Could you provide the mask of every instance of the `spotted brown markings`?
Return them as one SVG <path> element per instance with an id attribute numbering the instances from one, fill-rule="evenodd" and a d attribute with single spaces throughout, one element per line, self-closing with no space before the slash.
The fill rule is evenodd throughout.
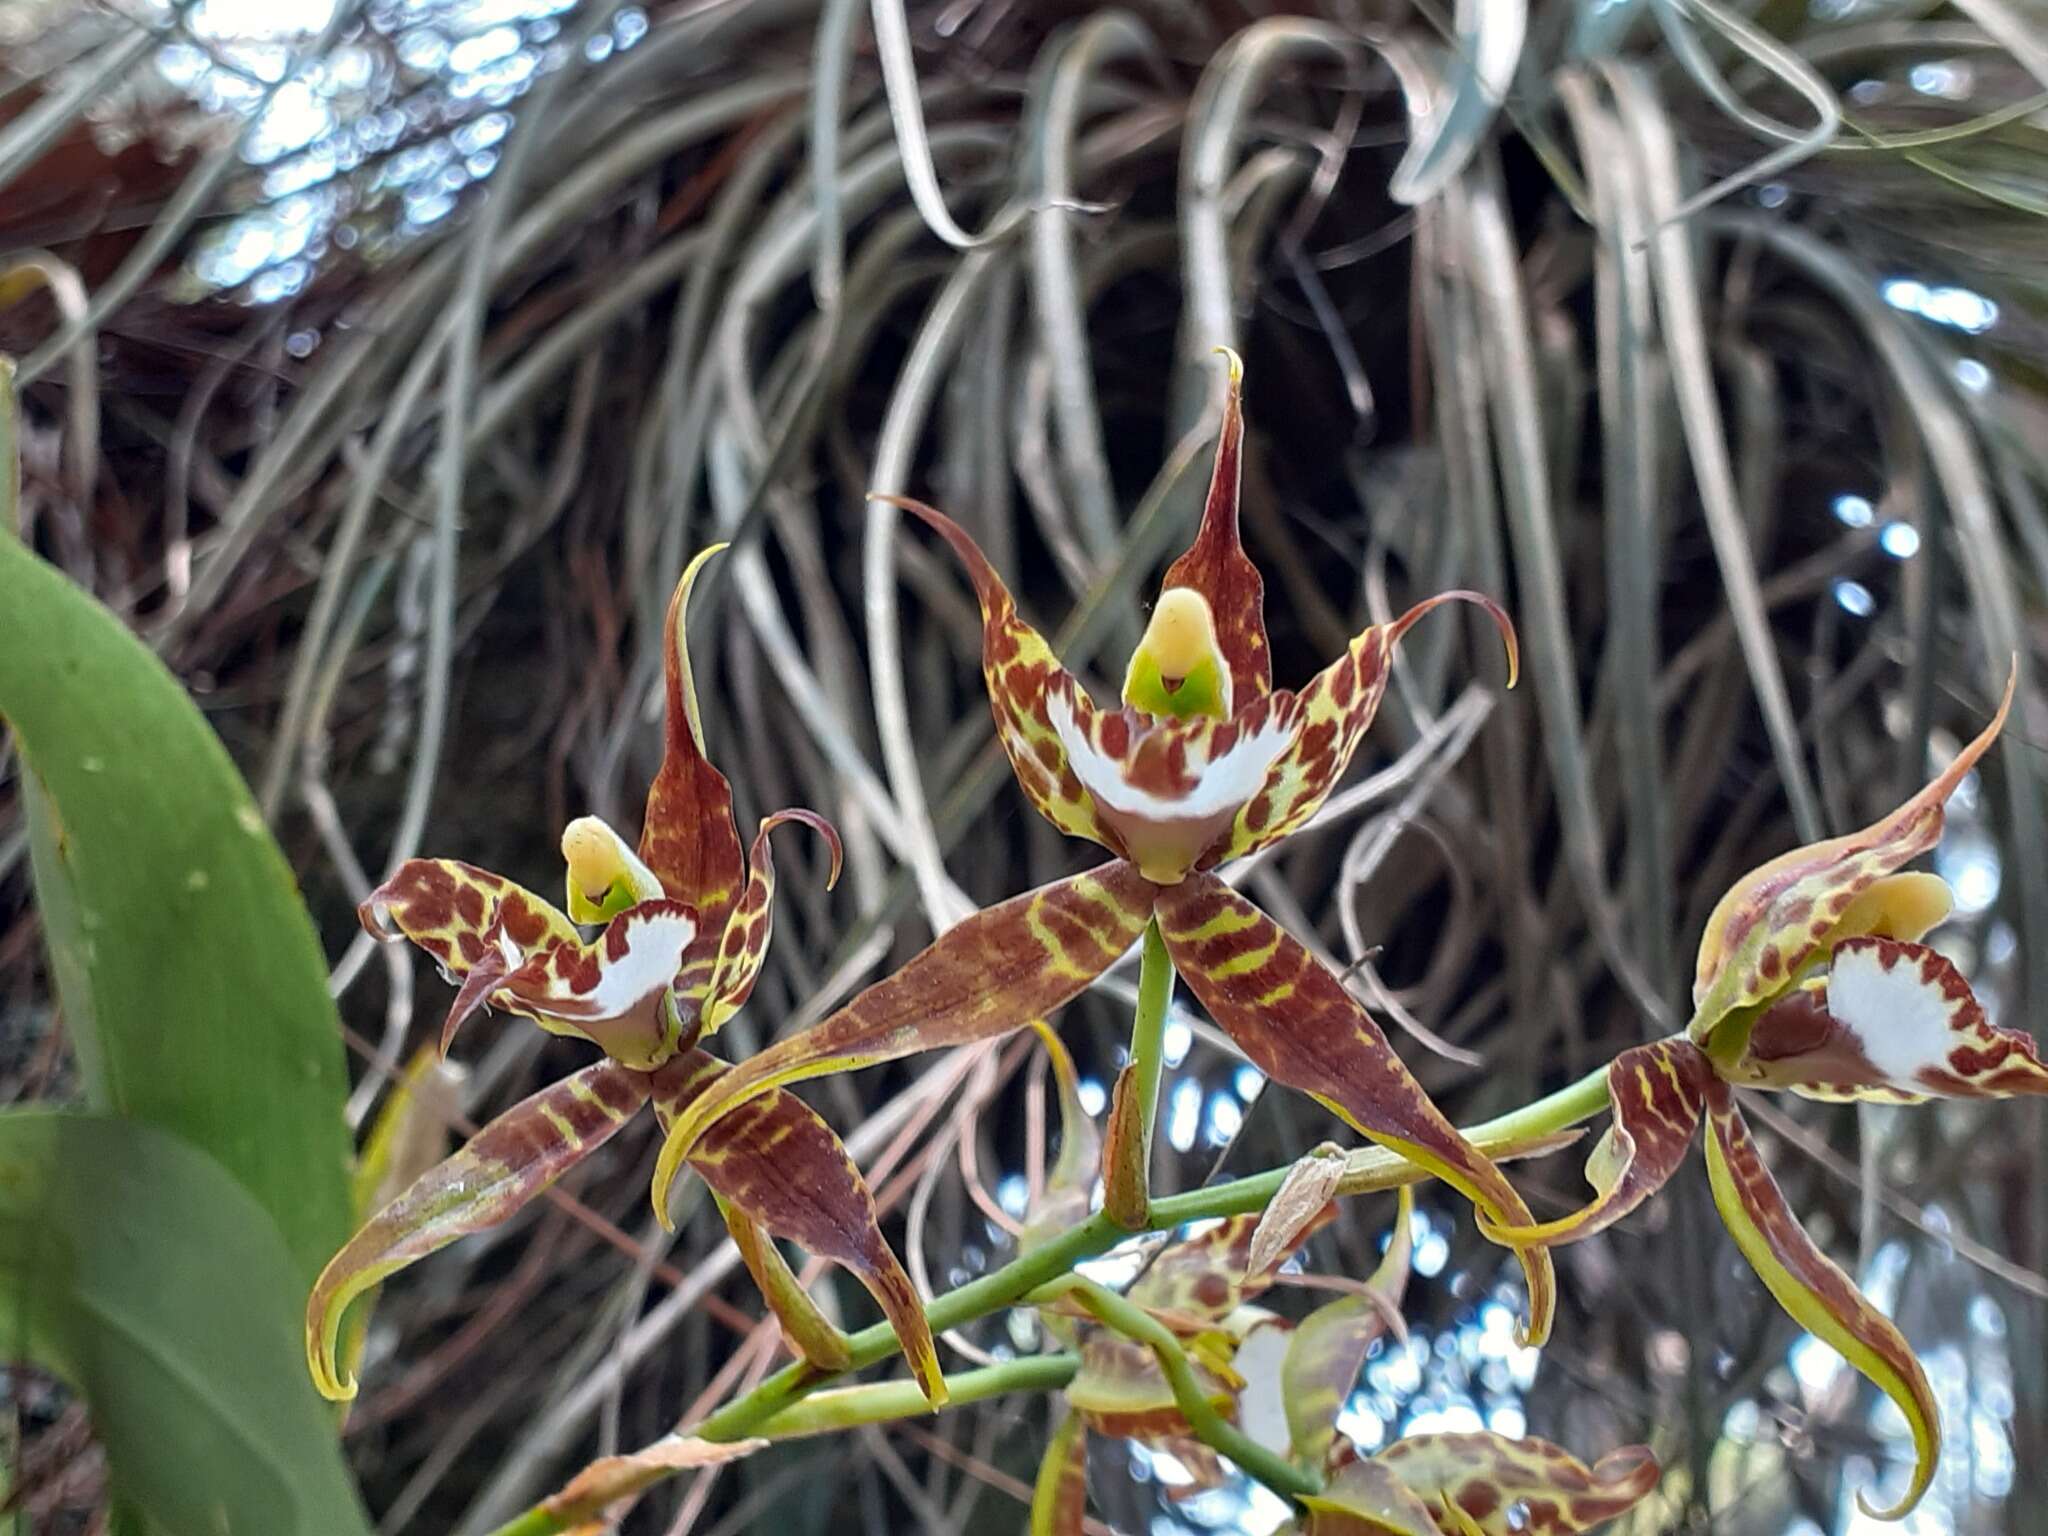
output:
<path id="1" fill-rule="evenodd" d="M 792 822 L 808 827 L 825 841 L 832 857 L 825 888 L 835 886 L 843 864 L 843 847 L 835 828 L 824 817 L 804 809 L 786 809 L 762 819 L 748 854 L 749 876 L 745 894 L 729 918 L 712 967 L 704 979 L 701 1008 L 702 1034 L 714 1032 L 749 999 L 758 979 L 772 935 L 773 905 L 777 880 L 770 835 L 779 826 Z"/>
<path id="2" fill-rule="evenodd" d="M 1244 1302 L 1265 1293 L 1275 1282 L 1280 1268 L 1309 1238 L 1335 1218 L 1336 1208 L 1332 1202 L 1310 1219 L 1260 1272 L 1247 1273 L 1252 1238 L 1259 1225 L 1260 1212 L 1228 1218 L 1162 1250 L 1128 1290 L 1127 1298 L 1178 1332 L 1191 1335 L 1218 1324 Z"/>
<path id="3" fill-rule="evenodd" d="M 1449 1123 L 1407 1071 L 1378 1026 L 1332 973 L 1259 909 L 1210 873 L 1198 873 L 1161 892 L 1157 902 L 1162 931 L 1177 971 L 1216 1022 L 1265 1075 L 1317 1099 L 1361 1133 L 1401 1154 L 1463 1192 L 1497 1227 L 1533 1225 L 1529 1209 L 1498 1169 Z M 1555 1280 L 1548 1256 L 1540 1247 L 1517 1247 L 1529 1292 L 1528 1342 L 1540 1343 L 1547 1337 L 1555 1302 Z"/>
<path id="4" fill-rule="evenodd" d="M 599 1148 L 646 1102 L 653 1086 L 648 1076 L 611 1062 L 600 1062 L 546 1087 L 493 1119 L 452 1156 L 428 1171 L 370 1219 L 328 1263 L 308 1300 L 307 1355 L 316 1384 L 329 1397 L 353 1396 L 353 1384 L 340 1382 L 335 1367 L 336 1339 L 342 1316 L 352 1299 L 391 1274 L 462 1237 L 503 1222 Z"/>
<path id="5" fill-rule="evenodd" d="M 1648 1447 L 1630 1446 L 1611 1452 L 1590 1467 L 1557 1445 L 1533 1437 L 1513 1440 L 1488 1432 L 1413 1435 L 1395 1442 L 1372 1459 L 1423 1500 L 1444 1531 L 1475 1529 L 1487 1536 L 1575 1536 L 1626 1512 L 1656 1488 L 1661 1470 Z M 1453 1503 L 1470 1523 L 1460 1527 L 1449 1507 Z"/>
<path id="6" fill-rule="evenodd" d="M 1228 354 L 1227 386 L 1214 461 L 1202 518 L 1193 544 L 1166 570 L 1161 589 L 1189 588 L 1205 598 L 1213 620 L 1217 644 L 1227 662 L 1232 680 L 1232 698 L 1239 707 L 1271 690 L 1271 658 L 1263 612 L 1263 579 L 1242 546 L 1239 510 L 1243 427 L 1242 370 L 1235 354 Z"/>
<path id="7" fill-rule="evenodd" d="M 1997 737 L 2009 714 L 2016 684 L 2014 671 L 1994 718 L 1939 774 L 1903 805 L 1856 832 L 1793 849 L 1743 875 L 1722 897 L 1709 916 L 1696 960 L 1691 1038 L 1702 1044 L 1732 1012 L 1761 1002 L 1786 977 L 1794 976 L 1818 953 L 1849 912 L 1857 896 L 1936 844 L 1945 822 L 1945 802 Z"/>
<path id="8" fill-rule="evenodd" d="M 1900 1504 L 1877 1518 L 1898 1520 L 1918 1502 L 1932 1481 L 1941 1444 L 1938 1410 L 1921 1366 L 1898 1329 L 1859 1292 L 1847 1275 L 1824 1254 L 1800 1225 L 1756 1147 L 1731 1089 L 1716 1076 L 1705 1085 L 1709 1132 L 1704 1146 L 1716 1206 L 1739 1249 L 1773 1296 L 1795 1321 L 1833 1348 L 1890 1397 L 1908 1421 L 1915 1443 L 1917 1468 Z"/>
<path id="9" fill-rule="evenodd" d="M 719 1197 L 768 1232 L 846 1267 L 870 1291 L 895 1330 L 924 1393 L 935 1406 L 945 1400 L 945 1388 L 930 1330 L 914 1287 L 881 1232 L 877 1210 L 867 1184 L 834 1131 L 797 1096 L 777 1088 L 747 1101 L 714 1122 L 699 1138 L 687 1161 Z M 655 1075 L 656 1112 L 665 1129 L 731 1069 L 698 1048 L 678 1056 Z"/>
<path id="10" fill-rule="evenodd" d="M 1607 1076 L 1613 1122 L 1586 1162 L 1586 1179 L 1596 1192 L 1593 1201 L 1569 1215 L 1529 1227 L 1488 1233 L 1498 1241 L 1538 1242 L 1561 1246 L 1588 1238 L 1627 1216 L 1664 1185 L 1683 1160 L 1697 1132 L 1712 1065 L 1700 1049 L 1682 1038 L 1663 1040 L 1622 1052 L 1608 1067 Z"/>
<path id="11" fill-rule="evenodd" d="M 731 784 L 707 757 L 687 643 L 686 625 L 689 595 L 705 563 L 724 546 L 714 546 L 694 557 L 676 586 L 666 615 L 664 756 L 648 793 L 638 853 L 670 898 L 690 905 L 697 911 L 699 927 L 680 969 L 689 970 L 702 955 L 714 955 L 729 913 L 745 878 L 742 847 L 733 816 Z"/>
<path id="12" fill-rule="evenodd" d="M 499 925 L 525 952 L 551 940 L 580 943 L 580 934 L 567 917 L 544 900 L 502 876 L 461 861 L 445 859 L 409 859 L 358 906 L 359 920 L 366 931 L 384 943 L 404 936 L 459 975 L 483 953 L 490 930 Z"/>

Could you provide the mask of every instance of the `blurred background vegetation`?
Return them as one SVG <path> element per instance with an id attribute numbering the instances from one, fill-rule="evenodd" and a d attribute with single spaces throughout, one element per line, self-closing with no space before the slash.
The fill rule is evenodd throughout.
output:
<path id="1" fill-rule="evenodd" d="M 825 810 L 847 835 L 850 877 L 834 896 L 792 869 L 769 972 L 732 1051 L 817 1017 L 956 916 L 1082 861 L 1010 788 L 981 699 L 970 594 L 944 556 L 863 506 L 866 489 L 923 494 L 961 517 L 1083 674 L 1113 684 L 1160 563 L 1186 540 L 1205 470 L 1216 344 L 1247 358 L 1246 538 L 1265 569 L 1280 681 L 1300 682 L 1359 626 L 1447 585 L 1500 593 L 1522 625 L 1525 685 L 1503 696 L 1491 651 L 1447 618 L 1416 636 L 1343 814 L 1249 875 L 1266 907 L 1341 962 L 1454 1118 L 1505 1110 L 1678 1021 L 1704 911 L 1742 868 L 1893 804 L 1984 719 L 2017 652 L 2023 703 L 2001 751 L 1958 797 L 1936 863 L 1963 898 L 1943 941 L 2005 1023 L 2036 1021 L 2048 996 L 2048 866 L 2035 661 L 2048 568 L 2048 15 L 2035 0 L 1475 0 L 1313 5 L 739 0 L 6 0 L 0 33 L 0 349 L 19 358 L 24 535 L 146 637 L 227 741 L 300 880 L 331 959 L 361 1128 L 446 1001 L 439 978 L 357 933 L 350 907 L 399 858 L 445 852 L 548 888 L 561 824 L 587 810 L 627 827 L 654 764 L 663 603 L 687 552 L 735 539 L 704 600 L 703 712 L 746 817 L 791 802 Z M 1637 1527 L 1796 1536 L 1866 1531 L 1851 1494 L 1911 1460 L 1901 1419 L 1773 1306 L 1713 1222 L 1700 1180 L 1683 1180 L 1647 1214 L 1560 1257 L 1564 1315 L 1542 1355 L 1512 1345 L 1513 1276 L 1449 1200 L 1425 1194 L 1409 1340 L 1374 1357 L 1345 1423 L 1366 1446 L 1410 1428 L 1529 1429 L 1592 1455 L 1649 1439 L 1673 1470 Z M 644 1125 L 523 1219 L 406 1274 L 378 1309 L 345 1446 L 382 1532 L 481 1532 L 603 1450 L 645 1442 L 767 1368 L 776 1339 L 709 1210 L 667 1240 L 646 1215 Z M 2040 1531 L 2048 1498 L 2048 1148 L 2038 1105 L 1895 1113 L 1802 1104 L 1756 1109 L 1795 1206 L 1919 1348 L 1948 1420 L 1942 1473 L 1912 1532 Z M 923 1280 L 943 1289 L 1001 1260 L 1045 1131 L 1044 1066 L 1027 1039 L 977 1058 L 922 1060 L 818 1085 Z M 651 1495 L 629 1531 L 1015 1529 L 1048 1422 L 1041 1405 L 1007 1402 L 764 1454 Z M 1165 1121 L 1177 1184 L 1284 1162 L 1337 1129 L 1303 1101 L 1283 1105 L 1193 1011 L 1175 1015 Z M 64 1101 L 78 1077 L 30 905 L 16 766 L 0 779 L 0 1099 Z M 97 1530 L 105 1481 L 84 1407 L 29 1370 L 5 1376 L 12 1509 L 33 1531 Z M 1171 1462 L 1104 1442 L 1093 1467 L 1099 1511 L 1122 1532 L 1268 1531 L 1278 1507 L 1241 1484 L 1181 1502 Z M 434 1100 L 452 1126 L 479 1122 L 579 1058 L 517 1023 L 484 1030 Z M 1127 1026 L 1129 974 L 1071 1007 L 1063 1025 L 1098 1101 Z M 1321 1267 L 1367 1272 L 1381 1211 L 1317 1238 Z M 1541 1214 L 1577 1201 L 1576 1157 L 1517 1174 Z M 956 1361 L 1026 1344 L 994 1321 L 950 1342 Z"/>

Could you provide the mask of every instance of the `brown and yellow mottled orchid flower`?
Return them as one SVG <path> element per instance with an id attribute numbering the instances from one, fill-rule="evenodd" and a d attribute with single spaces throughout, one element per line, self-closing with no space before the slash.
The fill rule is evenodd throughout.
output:
<path id="1" fill-rule="evenodd" d="M 1631 1446 L 1612 1452 L 1590 1467 L 1553 1443 L 1534 1438 L 1513 1439 L 1491 1432 L 1421 1434 L 1401 1439 L 1367 1459 L 1345 1445 L 1334 1454 L 1324 1492 L 1300 1499 L 1307 1513 L 1300 1522 L 1283 1528 L 1282 1536 L 1576 1536 L 1626 1513 L 1656 1488 L 1661 1469 L 1647 1446 Z"/>
<path id="2" fill-rule="evenodd" d="M 1369 627 L 1299 692 L 1273 688 L 1260 575 L 1241 545 L 1238 515 L 1241 372 L 1231 354 L 1226 405 L 1202 522 L 1192 547 L 1173 564 L 1124 680 L 1122 708 L 1101 710 L 1018 611 L 1003 583 L 965 531 L 931 507 L 899 501 L 947 540 L 974 584 L 983 620 L 983 668 L 998 735 L 1027 797 L 1056 827 L 1108 849 L 1112 862 L 996 905 L 960 923 L 902 969 L 814 1028 L 772 1045 L 712 1088 L 679 1121 L 657 1164 L 655 1199 L 717 1117 L 756 1094 L 799 1080 L 1004 1035 L 1058 1008 L 1107 971 L 1155 921 L 1173 965 L 1211 1017 L 1267 1076 L 1316 1098 L 1357 1130 L 1458 1188 L 1500 1229 L 1528 1225 L 1524 1203 L 1498 1169 L 1459 1134 L 1415 1082 L 1374 1021 L 1335 974 L 1215 872 L 1220 864 L 1268 846 L 1304 825 L 1339 783 L 1381 701 L 1398 641 L 1426 611 L 1453 599 L 1478 603 L 1500 626 L 1514 671 L 1513 627 L 1492 600 L 1461 591 L 1430 598 L 1388 624 Z M 1528 1340 L 1546 1338 L 1554 1306 L 1553 1273 L 1541 1248 L 1519 1247 L 1529 1294 Z"/>
<path id="3" fill-rule="evenodd" d="M 787 809 L 765 818 L 746 852 L 734 823 L 730 784 L 707 758 L 684 634 L 689 591 L 717 546 L 698 555 L 679 581 L 667 617 L 665 757 L 649 791 L 638 852 L 599 819 L 585 816 L 566 828 L 567 913 L 505 878 L 450 859 L 411 859 L 361 905 L 363 924 L 382 940 L 408 939 L 432 956 L 458 990 L 441 1033 L 442 1052 L 477 1008 L 489 1006 L 596 1045 L 606 1056 L 508 1109 L 376 1213 L 327 1265 L 308 1300 L 306 1352 L 315 1382 L 329 1398 L 347 1399 L 356 1386 L 336 1365 L 337 1334 L 350 1301 L 402 1268 L 463 1236 L 505 1221 L 605 1143 L 649 1102 L 665 1129 L 732 1069 L 699 1045 L 749 999 L 769 943 L 775 875 L 768 838 L 777 825 L 800 821 L 827 841 L 834 883 L 842 852 L 835 829 L 812 811 Z M 930 1331 L 912 1282 L 881 1233 L 873 1197 L 836 1134 L 795 1096 L 776 1089 L 723 1116 L 694 1146 L 688 1164 L 706 1180 L 746 1263 L 797 1351 L 823 1371 L 845 1365 L 843 1340 L 808 1300 L 770 1238 L 781 1237 L 849 1268 L 875 1296 L 898 1335 L 927 1398 L 940 1403 L 946 1393 Z M 578 925 L 604 925 L 587 940 Z"/>
<path id="4" fill-rule="evenodd" d="M 1902 806 L 1861 831 L 1794 850 L 1743 876 L 1713 909 L 1701 944 L 1694 990 L 1696 1012 L 1687 1033 L 1622 1052 L 1607 1071 L 1613 1122 L 1589 1159 L 1585 1173 L 1596 1197 L 1577 1213 L 1502 1236 L 1558 1244 L 1589 1237 L 1633 1211 L 1672 1175 L 1706 1119 L 1705 1154 L 1714 1200 L 1740 1251 L 1785 1310 L 1892 1398 L 1913 1430 L 1917 1468 L 1902 1500 L 1877 1518 L 1901 1518 L 1917 1504 L 1934 1476 L 1940 1432 L 1937 1408 L 1924 1373 L 1903 1337 L 1805 1233 L 1763 1161 L 1736 1100 L 1735 1088 L 1779 1089 L 1816 1099 L 1917 1103 L 1932 1098 L 1989 1098 L 2048 1093 L 2048 1073 L 2027 1036 L 1992 1024 L 1955 965 L 1920 940 L 1950 912 L 1950 891 L 1939 877 L 1901 869 L 1939 841 L 1946 801 L 2004 726 L 2014 693 L 2010 682 L 1996 716 L 1933 781 Z"/>

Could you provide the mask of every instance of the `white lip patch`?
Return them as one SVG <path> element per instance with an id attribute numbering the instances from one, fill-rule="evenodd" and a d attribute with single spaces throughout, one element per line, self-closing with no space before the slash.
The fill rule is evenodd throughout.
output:
<path id="1" fill-rule="evenodd" d="M 1168 822 L 1198 820 L 1234 811 L 1259 793 L 1273 764 L 1295 739 L 1297 731 L 1270 719 L 1260 730 L 1242 735 L 1229 749 L 1199 769 L 1187 795 L 1167 799 L 1127 783 L 1120 763 L 1099 751 L 1076 723 L 1070 699 L 1056 693 L 1047 699 L 1047 718 L 1063 748 L 1074 775 L 1093 798 L 1107 809 L 1141 820 Z"/>
<path id="2" fill-rule="evenodd" d="M 1879 943 L 1848 941 L 1836 950 L 1827 983 L 1827 1011 L 1853 1036 L 1878 1075 L 1889 1085 L 1914 1094 L 1929 1091 L 1923 1071 L 1948 1069 L 1948 1054 L 1955 1041 L 1954 1019 L 1957 1006 L 1937 985 L 1926 980 L 1919 962 L 1922 946 L 1894 946 L 1894 963 L 1884 964 Z"/>
<path id="3" fill-rule="evenodd" d="M 529 1005 L 549 1016 L 569 1020 L 600 1020 L 619 1017 L 672 983 L 684 951 L 695 936 L 696 924 L 679 910 L 657 910 L 651 913 L 629 912 L 613 921 L 627 925 L 625 952 L 602 963 L 597 986 L 590 993 L 574 994 L 559 990 L 528 1001 Z M 600 938 L 596 944 L 603 947 L 607 940 Z"/>

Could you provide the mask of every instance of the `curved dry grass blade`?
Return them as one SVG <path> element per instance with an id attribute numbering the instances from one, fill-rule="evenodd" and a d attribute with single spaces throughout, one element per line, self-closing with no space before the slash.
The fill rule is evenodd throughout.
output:
<path id="1" fill-rule="evenodd" d="M 1452 65 L 1439 90 L 1448 93 L 1448 103 L 1432 107 L 1427 119 L 1415 125 L 1413 140 L 1389 181 L 1388 196 L 1411 207 L 1429 201 L 1463 170 L 1486 137 L 1505 102 L 1521 59 L 1529 22 L 1527 0 L 1457 0 Z"/>

